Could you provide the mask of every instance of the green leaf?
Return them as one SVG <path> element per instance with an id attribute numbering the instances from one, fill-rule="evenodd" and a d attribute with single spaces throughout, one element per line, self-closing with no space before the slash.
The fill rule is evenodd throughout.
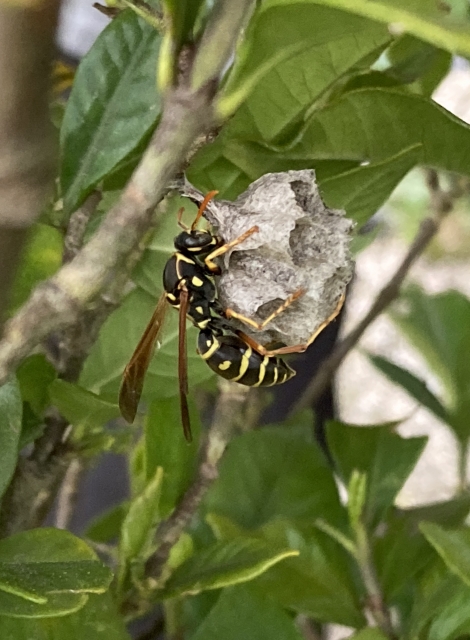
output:
<path id="1" fill-rule="evenodd" d="M 470 595 L 470 589 L 454 576 L 448 574 L 448 570 L 445 574 L 440 568 L 433 567 L 430 571 L 426 573 L 421 581 L 420 589 L 413 599 L 412 608 L 407 625 L 409 629 L 406 637 L 414 638 L 418 638 L 423 631 L 428 629 L 430 622 L 439 619 L 441 612 L 451 605 L 461 597 L 462 592 L 467 598 L 467 603 Z M 428 638 L 427 632 L 425 637 Z"/>
<path id="2" fill-rule="evenodd" d="M 410 586 L 415 586 L 415 582 L 424 568 L 435 561 L 435 555 L 423 536 L 420 532 L 413 513 L 391 509 L 383 525 L 383 534 L 373 537 L 373 556 L 378 578 L 384 593 L 387 602 L 396 602 L 399 597 L 405 598 L 409 601 Z"/>
<path id="3" fill-rule="evenodd" d="M 282 520 L 277 520 L 264 525 L 262 529 L 257 531 L 271 545 L 283 545 L 300 552 L 299 556 L 286 559 L 258 578 L 256 584 L 268 597 L 276 600 L 284 607 L 310 616 L 316 620 L 354 627 L 359 627 L 365 624 L 360 598 L 355 579 L 355 571 L 351 557 L 339 544 L 313 525 Z"/>
<path id="4" fill-rule="evenodd" d="M 19 442 L 22 426 L 22 402 L 19 387 L 16 378 L 12 377 L 0 387 L 0 498 L 7 488 L 14 471 L 17 462 Z"/>
<path id="5" fill-rule="evenodd" d="M 384 160 L 416 144 L 422 145 L 418 163 L 467 175 L 470 169 L 465 145 L 470 141 L 470 127 L 436 104 L 425 98 L 390 89 L 378 88 L 368 88 L 347 93 L 313 114 L 297 144 L 289 150 L 289 155 L 308 160 L 313 156 L 324 159 L 344 159 L 374 162 Z M 347 122 L 347 128 L 338 127 L 338 122 Z"/>
<path id="6" fill-rule="evenodd" d="M 439 83 L 448 72 L 453 57 L 449 52 L 439 49 L 432 45 L 407 34 L 405 34 L 392 43 L 385 53 L 388 64 L 385 69 L 385 74 L 401 83 L 411 85 L 410 88 L 420 94 L 430 97 Z"/>
<path id="7" fill-rule="evenodd" d="M 64 200 L 64 208 L 68 214 L 76 209 L 99 182 L 127 157 L 155 125 L 159 115 L 160 99 L 156 89 L 156 65 L 159 48 L 159 36 L 153 28 L 129 10 L 121 13 L 100 35 L 79 66 L 65 113 L 61 131 L 62 164 L 61 171 L 61 187 Z"/>
<path id="8" fill-rule="evenodd" d="M 142 493 L 131 501 L 128 511 L 123 521 L 119 549 L 121 563 L 125 564 L 135 559 L 144 560 L 151 552 L 157 526 L 160 521 L 159 505 L 163 478 L 163 469 L 158 467 L 153 477 L 149 482 Z"/>
<path id="9" fill-rule="evenodd" d="M 274 565 L 289 556 L 298 555 L 297 551 L 286 548 L 274 548 L 263 541 L 255 538 L 241 537 L 236 539 L 227 541 L 220 541 L 195 553 L 186 561 L 177 567 L 166 583 L 163 597 L 172 597 L 178 595 L 189 594 L 193 595 L 205 590 L 217 589 L 253 580 Z"/>
<path id="10" fill-rule="evenodd" d="M 431 0 L 417 0 L 411 3 L 404 0 L 376 0 L 372 3 L 368 0 L 314 0 L 315 3 L 337 8 L 387 24 L 396 23 L 402 31 L 413 35 L 433 45 L 447 50 L 454 54 L 470 55 L 470 32 L 468 20 L 456 19 L 452 12 L 448 13 L 447 7 L 451 8 L 452 4 L 447 4 L 445 7 Z M 271 2 L 280 4 L 289 3 L 294 0 L 271 0 Z"/>
<path id="11" fill-rule="evenodd" d="M 253 640 L 303 640 L 290 616 L 271 600 L 261 594 L 251 585 L 241 585 L 236 587 L 225 589 L 221 594 L 217 602 L 191 640 L 239 640 L 244 637 Z"/>
<path id="12" fill-rule="evenodd" d="M 103 593 L 108 587 L 112 577 L 110 570 L 97 559 L 93 551 L 82 541 L 66 531 L 44 528 L 20 533 L 0 541 L 0 614 L 18 617 L 47 617 L 53 615 L 63 615 L 82 606 L 87 600 L 79 594 L 94 593 Z"/>
<path id="13" fill-rule="evenodd" d="M 394 433 L 392 425 L 370 426 L 355 426 L 332 422 L 327 427 L 328 444 L 336 464 L 337 471 L 347 485 L 354 470 L 358 470 L 367 474 L 367 496 L 365 510 L 366 521 L 372 524 L 377 522 L 390 505 L 414 467 L 428 439 L 422 437 L 405 439 Z"/>
<path id="14" fill-rule="evenodd" d="M 189 447 L 182 434 L 179 399 L 173 398 L 171 399 L 162 399 L 151 404 L 145 422 L 145 472 L 148 480 L 160 465 L 163 469 L 164 475 L 160 505 L 161 517 L 166 517 L 174 507 L 193 480 L 198 460 L 198 449 L 197 445 L 201 428 L 199 415 L 191 401 L 190 406 L 191 426 L 195 445 Z"/>
<path id="15" fill-rule="evenodd" d="M 355 168 L 322 181 L 321 186 L 321 192 L 326 204 L 330 207 L 344 209 L 349 217 L 355 220 L 359 225 L 363 225 L 380 207 L 388 198 L 396 186 L 413 167 L 417 164 L 421 150 L 421 145 L 414 145 L 384 160 Z"/>
<path id="16" fill-rule="evenodd" d="M 16 372 L 17 377 L 22 400 L 29 403 L 36 415 L 41 416 L 49 403 L 49 396 L 48 389 L 53 380 L 57 377 L 57 373 L 54 368 L 45 358 L 42 354 L 35 354 L 30 356 L 21 363 Z"/>
<path id="17" fill-rule="evenodd" d="M 130 640 L 130 637 L 126 631 L 123 623 L 108 593 L 102 595 L 91 595 L 86 603 L 78 612 L 45 620 L 37 619 L 32 620 L 12 618 L 0 616 L 0 637 L 4 640 L 65 640 L 110 640 Z"/>
<path id="18" fill-rule="evenodd" d="M 226 516 L 246 529 L 254 529 L 274 518 L 281 517 L 314 520 L 318 517 L 323 517 L 334 524 L 344 522 L 345 512 L 339 501 L 336 485 L 330 468 L 318 446 L 294 439 L 281 428 L 264 428 L 257 431 L 243 434 L 232 442 L 221 463 L 219 480 L 209 491 L 205 503 L 207 510 Z"/>
<path id="19" fill-rule="evenodd" d="M 461 527 L 457 529 L 447 530 L 434 523 L 426 522 L 420 523 L 420 529 L 428 541 L 434 548 L 444 561 L 451 571 L 461 579 L 466 584 L 470 586 L 470 529 L 467 527 Z"/>
<path id="20" fill-rule="evenodd" d="M 451 640 L 455 638 L 467 636 L 470 630 L 470 611 L 468 605 L 470 597 L 470 588 L 464 587 L 456 593 L 454 597 L 447 602 L 445 604 L 433 620 L 429 628 L 427 638 L 430 640 Z"/>
<path id="21" fill-rule="evenodd" d="M 82 386 L 97 394 L 117 397 L 123 371 L 133 352 L 153 312 L 156 303 L 155 299 L 140 289 L 135 289 L 124 301 L 120 308 L 113 313 L 104 324 L 97 341 L 92 348 L 90 354 L 85 363 L 80 380 Z M 149 367 L 143 392 L 143 399 L 150 400 L 178 395 L 177 357 L 178 345 L 178 314 L 169 308 L 161 340 L 161 346 Z M 187 326 L 188 354 L 188 373 L 190 386 L 205 381 L 213 375 L 208 366 L 196 353 L 197 330 L 191 326 Z"/>
<path id="22" fill-rule="evenodd" d="M 69 383 L 58 379 L 53 382 L 49 388 L 50 398 L 52 403 L 69 422 L 75 426 L 81 426 L 86 429 L 91 429 L 104 426 L 106 423 L 120 415 L 118 404 L 107 401 L 75 384 Z"/>
<path id="23" fill-rule="evenodd" d="M 410 372 L 404 369 L 385 358 L 368 354 L 369 360 L 383 373 L 393 382 L 404 388 L 409 394 L 433 413 L 442 421 L 448 422 L 449 417 L 446 409 L 435 395 L 429 391 L 424 381 L 420 379 Z"/>
<path id="24" fill-rule="evenodd" d="M 43 280 L 53 275 L 61 267 L 63 248 L 63 236 L 59 230 L 45 224 L 37 223 L 31 227 L 26 245 L 23 250 L 20 262 L 11 291 L 11 297 L 9 301 L 9 313 L 13 314 L 28 298 L 33 288 Z"/>
<path id="25" fill-rule="evenodd" d="M 463 174 L 470 173 L 465 143 L 470 144 L 470 128 L 430 100 L 419 96 L 384 88 L 367 88 L 346 93 L 314 112 L 293 141 L 291 136 L 287 144 L 275 148 L 253 143 L 248 136 L 254 134 L 236 129 L 236 115 L 216 141 L 197 154 L 189 170 L 189 180 L 206 189 L 220 186 L 224 197 L 235 197 L 250 182 L 266 172 L 306 168 L 320 169 L 327 162 L 347 161 L 356 164 L 346 168 L 352 171 L 334 181 L 332 177 L 342 173 L 344 169 L 329 174 L 325 192 L 328 202 L 337 206 L 345 206 L 362 222 L 389 196 L 393 188 L 411 166 L 412 161 Z M 368 180 L 377 192 L 366 194 Z M 319 172 L 317 176 L 321 189 L 324 178 Z M 347 123 L 346 127 L 339 127 L 337 122 Z M 369 163 L 363 167 L 357 167 L 362 163 Z"/>
<path id="26" fill-rule="evenodd" d="M 246 100 L 230 127 L 244 129 L 246 139 L 272 141 L 298 121 L 308 107 L 314 103 L 331 85 L 375 51 L 375 58 L 391 38 L 386 28 L 379 24 L 347 13 L 306 2 L 284 3 L 263 2 L 251 20 L 228 81 L 220 99 L 218 108 L 223 114 L 230 113 L 242 102 Z"/>

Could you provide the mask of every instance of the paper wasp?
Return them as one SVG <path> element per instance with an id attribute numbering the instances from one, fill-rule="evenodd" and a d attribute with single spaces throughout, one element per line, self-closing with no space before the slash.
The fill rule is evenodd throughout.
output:
<path id="1" fill-rule="evenodd" d="M 224 310 L 218 301 L 213 277 L 221 272 L 214 260 L 241 243 L 259 230 L 255 225 L 233 241 L 226 243 L 219 236 L 196 228 L 211 198 L 218 192 L 213 190 L 203 199 L 191 228 L 184 225 L 181 219 L 184 208 L 178 212 L 178 224 L 183 230 L 174 240 L 175 252 L 166 263 L 163 274 L 163 292 L 152 316 L 124 372 L 119 395 L 119 404 L 122 415 L 130 424 L 134 421 L 143 387 L 144 378 L 154 352 L 154 348 L 163 325 L 167 303 L 179 310 L 178 374 L 182 424 L 186 439 L 191 442 L 191 435 L 187 397 L 188 391 L 187 368 L 186 317 L 200 330 L 198 341 L 198 353 L 215 373 L 227 379 L 249 386 L 272 386 L 283 383 L 296 374 L 279 356 L 285 354 L 303 351 L 330 319 L 312 337 L 308 344 L 284 347 L 276 350 L 268 350 L 232 325 L 229 318 L 235 318 L 260 330 L 295 300 L 303 294 L 303 290 L 296 291 L 260 324 L 229 309 Z"/>

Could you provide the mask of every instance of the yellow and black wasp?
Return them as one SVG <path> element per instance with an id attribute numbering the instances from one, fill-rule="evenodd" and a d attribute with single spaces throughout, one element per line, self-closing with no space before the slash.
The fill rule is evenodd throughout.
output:
<path id="1" fill-rule="evenodd" d="M 167 303 L 179 310 L 179 330 L 178 369 L 182 424 L 186 439 L 191 442 L 191 434 L 187 398 L 188 391 L 187 370 L 186 317 L 200 330 L 198 341 L 198 353 L 213 371 L 224 378 L 248 386 L 271 386 L 282 384 L 296 374 L 279 356 L 305 350 L 319 332 L 334 316 L 328 319 L 306 344 L 284 347 L 274 350 L 269 350 L 233 326 L 229 319 L 235 318 L 257 329 L 262 329 L 293 302 L 303 294 L 303 290 L 296 291 L 260 324 L 229 309 L 223 309 L 217 298 L 214 277 L 221 272 L 215 260 L 259 230 L 255 225 L 233 241 L 226 243 L 218 236 L 207 231 L 197 229 L 197 225 L 211 199 L 216 195 L 218 191 L 211 191 L 203 200 L 191 227 L 184 226 L 181 219 L 184 208 L 179 210 L 178 223 L 183 230 L 174 240 L 175 252 L 166 263 L 163 274 L 163 292 L 152 317 L 143 334 L 124 372 L 119 397 L 119 404 L 122 415 L 130 424 L 134 421 L 143 387 L 144 378 L 154 352 L 154 348 L 163 325 Z M 342 302 L 334 315 L 339 312 Z"/>

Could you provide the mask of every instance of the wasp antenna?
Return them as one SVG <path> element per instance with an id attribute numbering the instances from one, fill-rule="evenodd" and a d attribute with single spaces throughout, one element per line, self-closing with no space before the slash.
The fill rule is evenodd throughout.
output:
<path id="1" fill-rule="evenodd" d="M 195 229 L 207 206 L 210 201 L 219 193 L 217 190 L 213 190 L 206 195 L 199 208 L 195 220 L 191 226 L 191 230 Z"/>

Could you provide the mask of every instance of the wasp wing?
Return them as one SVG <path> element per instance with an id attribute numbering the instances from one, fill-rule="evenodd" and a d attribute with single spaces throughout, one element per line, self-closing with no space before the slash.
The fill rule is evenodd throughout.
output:
<path id="1" fill-rule="evenodd" d="M 180 295 L 179 320 L 179 340 L 178 367 L 179 387 L 181 416 L 182 424 L 185 437 L 188 442 L 192 441 L 189 412 L 187 399 L 188 391 L 187 356 L 186 325 L 186 318 L 188 306 L 188 290 L 183 288 Z"/>
<path id="2" fill-rule="evenodd" d="M 146 328 L 131 358 L 124 371 L 119 394 L 119 405 L 121 413 L 127 422 L 132 424 L 135 418 L 143 387 L 145 375 L 153 356 L 156 343 L 164 323 L 165 313 L 168 305 L 166 299 L 165 293 L 162 293 L 151 319 Z"/>

